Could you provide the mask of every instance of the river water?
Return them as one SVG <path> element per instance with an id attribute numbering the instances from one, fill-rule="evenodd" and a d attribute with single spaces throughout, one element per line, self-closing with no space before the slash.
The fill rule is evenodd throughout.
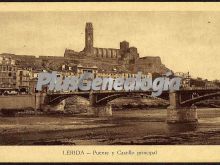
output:
<path id="1" fill-rule="evenodd" d="M 198 109 L 197 111 L 199 119 L 199 124 L 176 124 L 168 125 L 166 122 L 166 109 L 138 110 L 129 110 L 113 111 L 113 117 L 101 118 L 85 116 L 46 116 L 0 117 L 0 145 L 107 145 L 157 145 L 184 144 L 197 145 L 210 144 L 215 145 L 220 144 L 220 111 L 219 107 L 214 109 Z"/>

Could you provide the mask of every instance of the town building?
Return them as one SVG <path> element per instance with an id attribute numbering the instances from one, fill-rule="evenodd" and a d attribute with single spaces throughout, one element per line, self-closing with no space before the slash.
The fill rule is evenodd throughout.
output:
<path id="1" fill-rule="evenodd" d="M 17 66 L 15 64 L 15 60 L 14 60 L 9 57 L 0 56 L 0 90 L 2 91 L 6 90 L 15 89 L 16 87 L 16 78 Z"/>
<path id="2" fill-rule="evenodd" d="M 98 73 L 98 69 L 97 66 L 83 66 L 80 64 L 76 65 L 73 67 L 74 74 L 75 73 L 77 73 L 75 74 L 80 75 L 86 72 L 92 73 L 92 74 L 96 75 Z"/>
<path id="3" fill-rule="evenodd" d="M 16 87 L 20 92 L 29 93 L 30 91 L 30 81 L 32 78 L 32 70 L 30 69 L 18 69 L 16 73 Z"/>

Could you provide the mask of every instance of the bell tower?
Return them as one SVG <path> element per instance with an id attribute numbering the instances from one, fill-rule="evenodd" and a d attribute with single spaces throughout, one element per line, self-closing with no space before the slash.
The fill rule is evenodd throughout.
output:
<path id="1" fill-rule="evenodd" d="M 86 23 L 85 32 L 85 48 L 86 52 L 92 53 L 93 43 L 93 27 L 92 23 L 88 22 Z"/>

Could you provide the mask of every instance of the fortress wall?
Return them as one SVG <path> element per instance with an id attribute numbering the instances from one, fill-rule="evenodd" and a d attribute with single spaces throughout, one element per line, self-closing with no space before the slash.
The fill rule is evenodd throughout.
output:
<path id="1" fill-rule="evenodd" d="M 162 64 L 161 59 L 161 58 L 157 56 L 153 57 L 152 56 L 148 56 L 146 57 L 142 57 L 137 60 L 138 63 L 140 64 L 144 64 L 148 63 L 151 64 L 149 63 L 157 64 L 161 65 Z"/>
<path id="2" fill-rule="evenodd" d="M 136 61 L 135 66 L 134 68 L 135 72 L 141 71 L 145 73 L 151 72 L 151 73 L 155 72 L 160 73 L 165 73 L 167 70 L 167 68 L 162 64 L 161 59 L 160 57 L 155 57 L 147 56 L 149 57 L 144 57 L 140 58 Z"/>

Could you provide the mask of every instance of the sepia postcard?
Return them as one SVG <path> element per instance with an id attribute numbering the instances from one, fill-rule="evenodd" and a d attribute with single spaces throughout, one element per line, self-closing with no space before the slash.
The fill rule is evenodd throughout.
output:
<path id="1" fill-rule="evenodd" d="M 105 2 L 39 3 L 0 3 L 0 137 L 0 162 L 215 162 L 220 161 L 220 93 L 220 46 L 220 3 L 165 3 Z"/>

